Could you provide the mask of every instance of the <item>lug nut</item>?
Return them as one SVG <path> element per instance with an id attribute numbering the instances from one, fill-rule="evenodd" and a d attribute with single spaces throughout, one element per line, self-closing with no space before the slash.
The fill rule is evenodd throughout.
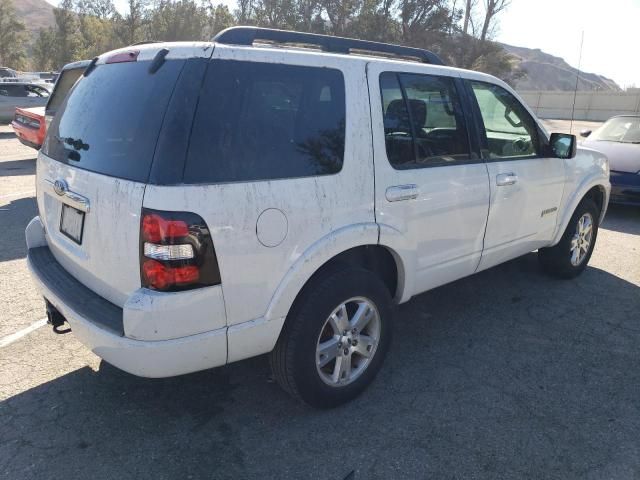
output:
<path id="1" fill-rule="evenodd" d="M 338 349 L 342 348 L 342 342 L 338 342 Z"/>
<path id="2" fill-rule="evenodd" d="M 348 355 L 349 351 L 349 349 L 345 348 L 343 352 L 345 354 L 343 355 Z"/>
<path id="3" fill-rule="evenodd" d="M 353 347 L 357 346 L 358 343 L 357 340 L 353 340 L 352 342 L 352 346 L 355 346 Z"/>

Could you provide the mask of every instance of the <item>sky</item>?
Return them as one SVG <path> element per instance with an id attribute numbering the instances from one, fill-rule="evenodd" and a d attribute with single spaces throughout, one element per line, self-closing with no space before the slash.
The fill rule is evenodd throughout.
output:
<path id="1" fill-rule="evenodd" d="M 595 73 L 614 79 L 622 88 L 634 85 L 640 87 L 640 62 L 638 58 L 638 46 L 640 42 L 640 0 L 512 0 L 511 4 L 500 19 L 500 25 L 495 34 L 496 40 L 513 45 L 531 48 L 538 48 L 547 53 L 564 58 L 571 66 L 578 67 L 581 36 L 584 31 L 584 41 L 580 69 L 586 72 Z"/>
<path id="2" fill-rule="evenodd" d="M 640 35 L 640 0 L 511 0 L 510 6 L 501 15 L 498 28 L 494 33 L 494 39 L 511 45 L 532 48 L 538 48 L 545 52 L 562 58 L 575 68 L 579 66 L 581 36 L 584 31 L 584 40 L 580 69 L 586 72 L 599 74 L 614 80 L 622 87 L 636 86 L 640 87 L 640 62 L 637 58 Z M 126 11 L 126 0 L 114 0 L 119 11 Z M 235 9 L 236 0 L 218 0 L 229 6 L 231 10 Z M 55 5 L 58 0 L 48 0 Z M 480 5 L 485 0 L 479 0 Z"/>

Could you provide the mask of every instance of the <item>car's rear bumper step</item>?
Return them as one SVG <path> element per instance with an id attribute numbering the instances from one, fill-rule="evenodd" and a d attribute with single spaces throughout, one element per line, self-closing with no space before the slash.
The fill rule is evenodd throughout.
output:
<path id="1" fill-rule="evenodd" d="M 123 310 L 87 288 L 70 275 L 56 260 L 48 247 L 44 246 L 28 250 L 28 261 L 35 276 L 61 301 L 80 316 L 91 320 L 95 325 L 119 336 L 124 336 L 123 319 Z"/>

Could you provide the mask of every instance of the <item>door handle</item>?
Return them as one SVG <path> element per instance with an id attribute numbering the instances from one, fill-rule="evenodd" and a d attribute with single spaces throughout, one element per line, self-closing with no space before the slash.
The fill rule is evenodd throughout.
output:
<path id="1" fill-rule="evenodd" d="M 388 187 L 385 193 L 386 199 L 390 202 L 409 200 L 417 198 L 419 194 L 419 189 L 417 185 L 413 184 L 409 184 L 405 185 L 401 185 Z"/>
<path id="2" fill-rule="evenodd" d="M 516 183 L 518 179 L 517 175 L 514 173 L 501 173 L 503 174 L 498 174 L 496 177 L 496 185 L 499 186 L 503 186 L 512 185 Z"/>

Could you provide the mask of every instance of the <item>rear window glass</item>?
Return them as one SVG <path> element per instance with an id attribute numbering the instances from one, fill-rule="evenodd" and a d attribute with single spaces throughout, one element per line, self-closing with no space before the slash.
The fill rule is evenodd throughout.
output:
<path id="1" fill-rule="evenodd" d="M 215 60 L 211 62 L 207 71 L 194 122 L 184 176 L 185 183 L 205 183 L 247 181 L 322 175 L 337 173 L 342 168 L 345 140 L 345 95 L 343 74 L 337 69 L 249 62 Z"/>
<path id="2" fill-rule="evenodd" d="M 81 75 L 82 75 L 86 67 L 82 67 L 78 68 L 74 68 L 63 71 L 57 81 L 46 108 L 46 113 L 52 115 L 59 109 L 67 94 Z"/>
<path id="3" fill-rule="evenodd" d="M 78 82 L 60 108 L 51 125 L 43 149 L 45 154 L 61 162 L 106 175 L 141 182 L 147 181 L 158 135 L 176 81 L 184 64 L 185 60 L 168 60 L 153 74 L 149 73 L 149 62 L 133 62 L 99 65 L 89 75 Z"/>

